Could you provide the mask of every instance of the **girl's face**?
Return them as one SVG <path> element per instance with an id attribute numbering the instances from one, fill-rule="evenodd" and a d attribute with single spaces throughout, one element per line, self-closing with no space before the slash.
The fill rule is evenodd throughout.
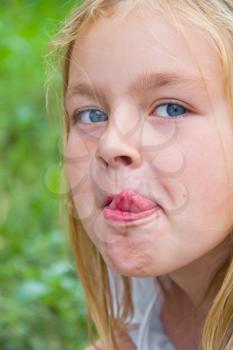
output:
<path id="1" fill-rule="evenodd" d="M 232 223 L 232 212 L 231 203 L 233 179 L 233 156 L 232 117 L 225 96 L 220 62 L 211 40 L 205 32 L 190 24 L 185 24 L 187 40 L 166 20 L 154 10 L 144 7 L 144 12 L 135 9 L 125 19 L 118 17 L 100 19 L 81 35 L 74 47 L 71 58 L 66 103 L 71 127 L 65 152 L 67 158 L 66 169 L 77 213 L 87 233 L 102 255 L 106 263 L 121 274 L 135 276 L 157 276 L 179 269 L 206 255 L 222 243 L 229 234 Z M 162 208 L 150 217 L 143 221 L 120 225 L 104 218 L 102 205 L 106 195 L 118 193 L 129 188 L 159 202 Z"/>

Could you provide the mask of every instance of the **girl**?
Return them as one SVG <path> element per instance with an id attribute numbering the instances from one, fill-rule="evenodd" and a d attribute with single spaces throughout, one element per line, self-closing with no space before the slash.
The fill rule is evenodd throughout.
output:
<path id="1" fill-rule="evenodd" d="M 69 189 L 68 198 L 70 231 L 80 279 L 85 293 L 89 317 L 89 335 L 92 346 L 87 349 L 121 350 L 175 350 L 233 350 L 233 265 L 232 246 L 233 210 L 232 203 L 233 173 L 233 0 L 111 0 L 87 0 L 73 13 L 53 43 L 64 60 L 64 163 Z M 91 331 L 92 324 L 96 326 L 100 339 L 95 345 Z"/>

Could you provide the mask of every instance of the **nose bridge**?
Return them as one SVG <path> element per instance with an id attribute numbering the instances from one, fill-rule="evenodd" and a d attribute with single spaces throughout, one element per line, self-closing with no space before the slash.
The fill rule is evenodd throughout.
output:
<path id="1" fill-rule="evenodd" d="M 105 163 L 105 165 L 116 167 L 120 164 L 131 165 L 137 165 L 141 162 L 140 145 L 140 138 L 141 120 L 138 110 L 132 105 L 127 104 L 123 105 L 118 105 L 111 113 L 109 117 L 108 124 L 99 142 L 97 153 L 97 159 Z"/>
<path id="2" fill-rule="evenodd" d="M 119 141 L 122 142 L 132 143 L 137 143 L 140 134 L 141 122 L 141 118 L 138 110 L 133 104 L 127 103 L 128 104 L 119 105 L 114 108 L 109 119 L 109 123 L 108 130 L 111 134 L 112 137 L 118 137 Z"/>

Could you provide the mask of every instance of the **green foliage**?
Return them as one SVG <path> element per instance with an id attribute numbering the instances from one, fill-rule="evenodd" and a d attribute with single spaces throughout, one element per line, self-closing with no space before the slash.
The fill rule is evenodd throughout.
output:
<path id="1" fill-rule="evenodd" d="M 69 13 L 76 1 L 50 0 L 1 0 L 0 41 L 0 74 L 1 78 L 0 91 L 1 107 L 0 130 L 0 152 L 1 156 L 0 179 L 0 302 L 0 350 L 81 350 L 87 345 L 86 322 L 86 313 L 83 292 L 76 275 L 66 233 L 66 221 L 63 227 L 58 219 L 59 209 L 63 203 L 63 198 L 55 195 L 59 187 L 59 142 L 62 133 L 61 122 L 58 117 L 48 118 L 45 109 L 45 72 L 46 50 L 48 42 L 56 31 L 65 15 Z"/>

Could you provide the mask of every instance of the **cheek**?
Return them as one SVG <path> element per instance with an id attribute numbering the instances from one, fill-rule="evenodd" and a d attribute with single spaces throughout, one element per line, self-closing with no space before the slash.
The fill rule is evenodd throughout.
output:
<path id="1" fill-rule="evenodd" d="M 214 213 L 226 209 L 225 205 L 229 199 L 229 191 L 227 173 L 227 169 L 224 158 L 221 152 L 216 153 L 212 152 L 202 152 L 202 159 L 194 159 L 192 164 L 190 168 L 190 178 L 192 182 L 193 188 L 193 194 L 196 193 L 196 196 L 200 197 L 200 205 L 207 209 L 209 208 Z"/>
<path id="2" fill-rule="evenodd" d="M 203 230 L 208 229 L 216 231 L 222 231 L 227 229 L 231 223 L 232 219 L 230 212 L 230 202 L 231 198 L 229 185 L 228 170 L 229 165 L 226 161 L 224 150 L 220 141 L 219 136 L 214 134 L 213 130 L 206 129 L 205 139 L 203 134 L 202 136 L 206 143 L 200 142 L 190 139 L 190 144 L 197 146 L 190 149 L 186 156 L 186 166 L 182 175 L 181 176 L 182 181 L 185 185 L 186 190 L 188 197 L 188 205 L 184 208 L 187 209 L 189 214 L 189 222 Z"/>
<path id="3" fill-rule="evenodd" d="M 64 153 L 65 160 L 67 163 L 71 163 L 80 162 L 88 158 L 90 153 L 89 148 L 89 146 L 87 138 L 82 136 L 76 130 L 74 126 L 73 128 L 69 134 L 67 142 L 65 146 Z"/>
<path id="4" fill-rule="evenodd" d="M 91 143 L 87 136 L 81 136 L 75 129 L 70 132 L 67 143 L 65 147 L 64 154 L 64 164 L 67 176 L 71 187 L 75 186 L 79 183 L 83 184 L 88 176 L 89 178 L 89 172 L 91 160 L 95 151 L 96 147 L 93 143 Z"/>
<path id="5" fill-rule="evenodd" d="M 92 144 L 78 135 L 78 133 L 74 131 L 70 133 L 65 149 L 64 154 L 64 167 L 68 184 L 69 189 L 72 194 L 77 212 L 77 215 L 80 220 L 88 220 L 92 215 L 94 211 L 95 206 L 94 199 L 94 193 L 91 184 L 90 168 L 91 160 L 93 156 L 93 144 Z"/>

